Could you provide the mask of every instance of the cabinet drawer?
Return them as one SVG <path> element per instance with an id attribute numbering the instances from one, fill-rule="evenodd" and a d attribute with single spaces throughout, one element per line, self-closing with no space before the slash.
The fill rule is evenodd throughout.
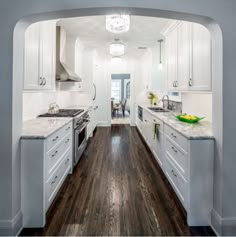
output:
<path id="1" fill-rule="evenodd" d="M 165 125 L 164 130 L 165 130 L 165 134 L 167 135 L 184 150 L 187 152 L 188 150 L 188 140 L 182 135 L 177 132 L 173 129 L 167 125 Z"/>
<path id="2" fill-rule="evenodd" d="M 59 165 L 48 180 L 46 184 L 47 194 L 47 208 L 49 207 L 57 193 L 63 182 L 69 172 L 71 164 L 72 155 L 71 151 L 70 151 L 66 153 Z"/>
<path id="3" fill-rule="evenodd" d="M 72 138 L 71 134 L 69 134 L 63 138 L 56 146 L 47 153 L 47 157 L 46 161 L 47 167 L 47 173 L 49 177 L 52 172 L 53 170 L 57 165 L 63 157 L 64 153 L 71 149 L 72 145 Z"/>
<path id="4" fill-rule="evenodd" d="M 53 147 L 54 146 L 67 134 L 72 133 L 72 123 L 69 123 L 67 124 L 59 130 L 50 136 L 47 140 L 47 151 L 50 151 Z"/>
<path id="5" fill-rule="evenodd" d="M 184 176 L 186 179 L 187 161 L 187 153 L 186 153 L 177 146 L 171 141 L 168 136 L 166 136 L 165 145 L 165 151 L 171 158 L 176 164 L 176 165 L 180 171 Z"/>
<path id="6" fill-rule="evenodd" d="M 171 160 L 170 159 L 166 153 L 165 169 L 167 176 L 171 184 L 180 200 L 185 208 L 186 208 L 187 186 L 187 182 L 184 178 L 175 167 Z"/>

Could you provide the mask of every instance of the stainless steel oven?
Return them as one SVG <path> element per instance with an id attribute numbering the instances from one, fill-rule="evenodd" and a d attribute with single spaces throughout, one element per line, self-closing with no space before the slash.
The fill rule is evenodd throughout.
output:
<path id="1" fill-rule="evenodd" d="M 87 126 L 89 122 L 89 117 L 88 113 L 86 113 L 80 117 L 76 119 L 74 119 L 74 158 L 74 166 L 76 166 L 76 165 L 80 159 L 87 145 Z"/>

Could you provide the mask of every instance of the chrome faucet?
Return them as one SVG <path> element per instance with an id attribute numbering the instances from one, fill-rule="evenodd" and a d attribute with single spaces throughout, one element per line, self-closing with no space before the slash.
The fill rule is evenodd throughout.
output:
<path id="1" fill-rule="evenodd" d="M 170 108 L 169 101 L 169 96 L 168 95 L 164 95 L 162 99 L 163 105 L 164 110 L 165 109 L 169 109 Z M 166 96 L 167 100 L 167 108 L 165 108 L 165 102 L 164 104 L 165 98 Z"/>

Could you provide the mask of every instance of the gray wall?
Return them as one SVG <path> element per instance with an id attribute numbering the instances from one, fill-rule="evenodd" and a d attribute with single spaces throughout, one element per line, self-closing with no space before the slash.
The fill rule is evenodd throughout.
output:
<path id="1" fill-rule="evenodd" d="M 87 15 L 106 14 L 115 12 L 107 7 L 117 7 L 121 10 L 130 12 L 131 14 L 162 17 L 195 21 L 206 25 L 213 35 L 212 41 L 213 47 L 213 128 L 216 139 L 215 156 L 214 199 L 214 211 L 218 215 L 214 215 L 214 226 L 219 233 L 222 229 L 217 225 L 223 223 L 223 233 L 230 233 L 227 231 L 235 231 L 236 221 L 236 190 L 235 186 L 236 174 L 235 170 L 236 164 L 235 153 L 235 141 L 236 127 L 233 120 L 236 116 L 234 106 L 236 82 L 235 78 L 236 68 L 234 64 L 236 52 L 235 44 L 236 40 L 235 24 L 236 20 L 236 0 L 230 0 L 150 0 L 141 1 L 127 0 L 114 1 L 108 0 L 92 0 L 88 1 L 80 0 L 43 0 L 39 1 L 25 0 L 2 0 L 0 7 L 0 24 L 1 28 L 0 41 L 0 107 L 1 111 L 0 120 L 0 188 L 1 192 L 0 199 L 0 223 L 1 233 L 15 234 L 21 224 L 20 185 L 20 164 L 19 145 L 22 123 L 22 108 L 23 56 L 23 32 L 29 22 L 40 20 Z M 15 25 L 21 18 L 24 18 L 17 26 L 13 35 Z M 14 55 L 13 59 L 13 40 L 14 36 Z M 25 18 L 33 15 L 34 17 Z M 223 35 L 222 41 L 221 31 Z"/>

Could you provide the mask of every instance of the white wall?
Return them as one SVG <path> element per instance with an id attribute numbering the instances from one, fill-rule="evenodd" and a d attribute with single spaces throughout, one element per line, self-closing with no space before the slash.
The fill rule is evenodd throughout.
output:
<path id="1" fill-rule="evenodd" d="M 183 113 L 186 113 L 196 115 L 200 117 L 205 117 L 205 119 L 204 120 L 212 122 L 212 94 L 210 93 L 182 93 L 182 109 Z"/>
<path id="2" fill-rule="evenodd" d="M 91 96 L 85 93 L 76 92 L 68 91 L 54 91 L 56 92 L 50 91 L 52 92 L 27 92 L 23 93 L 23 121 L 24 121 L 36 118 L 39 114 L 46 113 L 50 104 L 56 102 L 59 106 L 60 108 L 64 108 L 68 107 L 72 105 L 76 105 L 83 106 L 92 105 Z"/>

